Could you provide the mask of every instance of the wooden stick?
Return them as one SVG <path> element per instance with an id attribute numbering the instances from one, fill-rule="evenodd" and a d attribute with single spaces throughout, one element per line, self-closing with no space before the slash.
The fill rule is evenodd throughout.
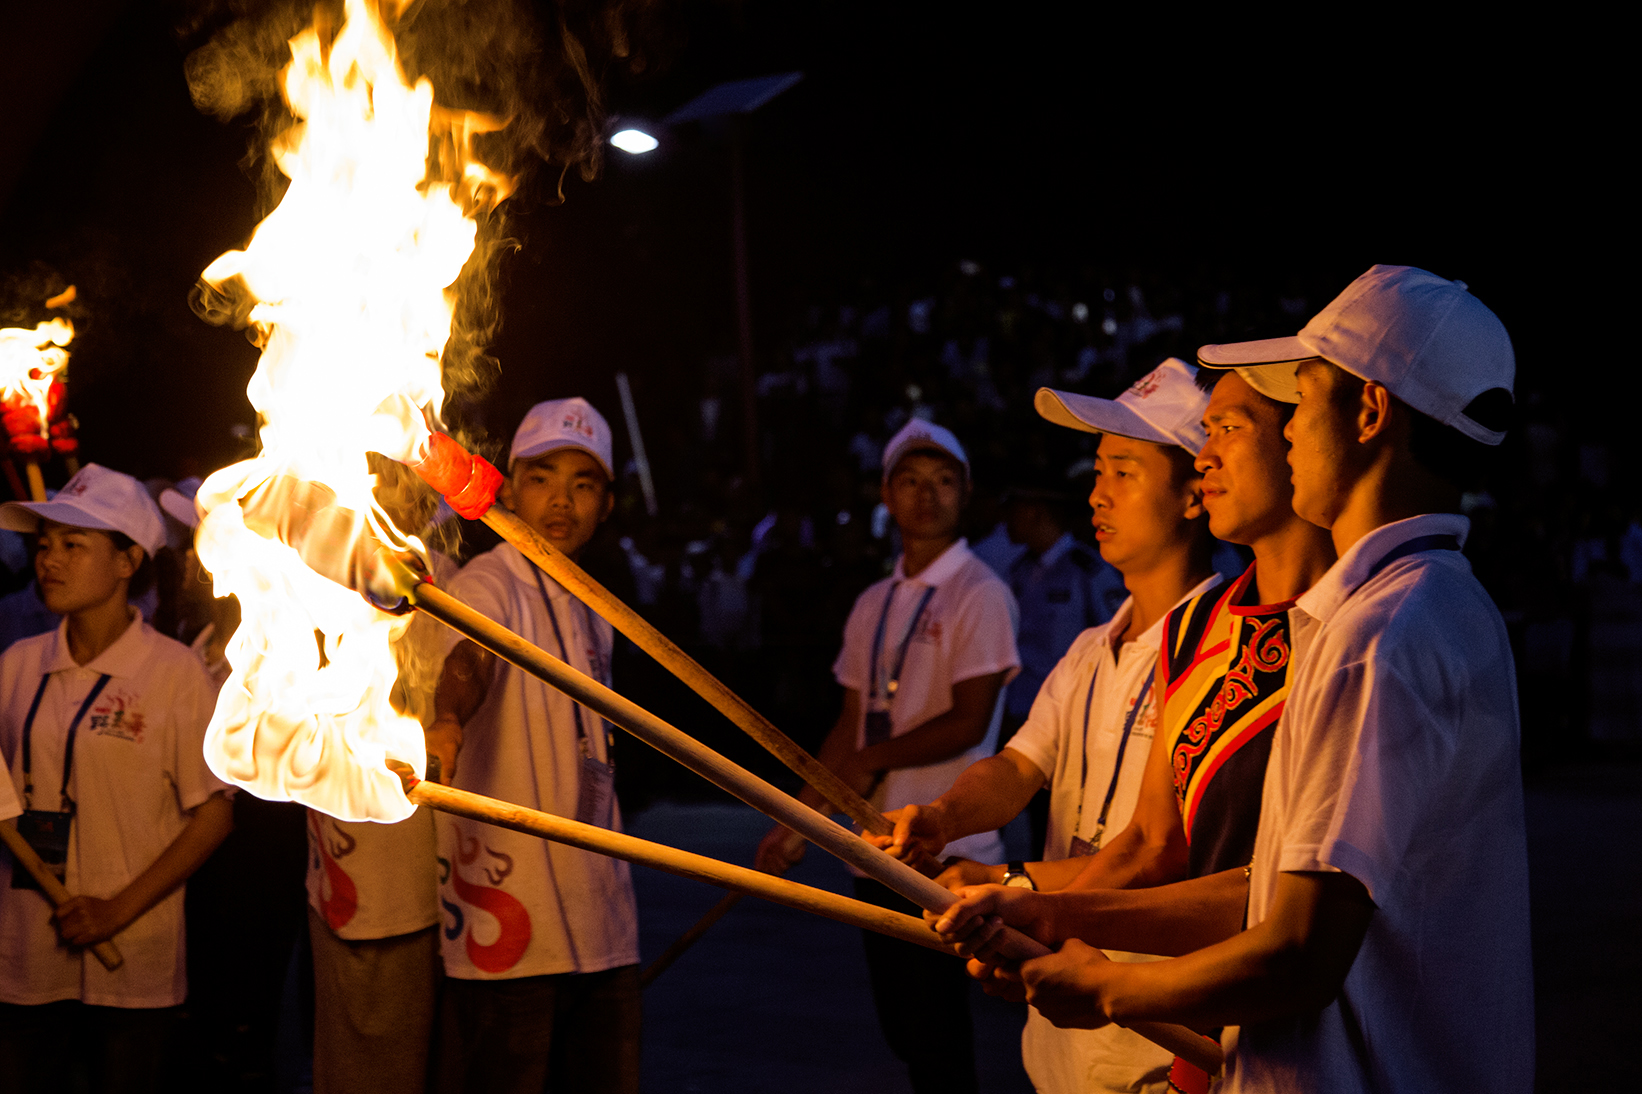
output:
<path id="1" fill-rule="evenodd" d="M 47 496 L 42 474 L 39 464 L 35 459 L 28 459 L 25 463 L 25 471 L 28 483 L 33 500 L 37 502 L 47 502 Z"/>
<path id="2" fill-rule="evenodd" d="M 705 746 L 655 715 L 502 627 L 384 553 L 379 560 L 410 604 L 626 730 L 928 911 L 943 912 L 957 901 L 955 894 Z M 1220 1068 L 1218 1045 L 1182 1026 L 1138 1025 L 1129 1027 L 1212 1073 Z M 1040 942 L 1007 928 L 998 949 L 1009 960 L 1026 960 L 1050 952 Z M 1207 1046 L 1213 1049 L 1212 1065 L 1198 1062 L 1209 1058 Z"/>
<path id="3" fill-rule="evenodd" d="M 0 837 L 16 863 L 20 864 L 34 878 L 54 907 L 60 907 L 72 898 L 64 886 L 17 830 L 12 820 L 0 821 Z M 107 970 L 114 971 L 123 964 L 123 957 L 111 939 L 90 946 L 93 954 Z"/>
<path id="4" fill-rule="evenodd" d="M 654 961 L 641 972 L 641 989 L 647 986 L 666 970 L 740 901 L 743 894 L 733 890 L 720 900 L 692 926 L 677 939 Z"/>
<path id="5" fill-rule="evenodd" d="M 688 654 L 505 507 L 493 504 L 481 519 L 540 568 L 686 684 L 817 791 L 836 812 L 842 812 L 869 834 L 888 835 L 894 827 L 855 791 L 692 658 Z"/>
<path id="6" fill-rule="evenodd" d="M 745 893 L 956 956 L 955 948 L 943 942 L 923 920 L 838 894 L 699 855 L 440 784 L 417 780 L 408 765 L 389 759 L 388 764 L 405 783 L 407 796 L 412 802 L 448 813 L 534 835 L 559 843 L 731 889 L 734 895 Z"/>

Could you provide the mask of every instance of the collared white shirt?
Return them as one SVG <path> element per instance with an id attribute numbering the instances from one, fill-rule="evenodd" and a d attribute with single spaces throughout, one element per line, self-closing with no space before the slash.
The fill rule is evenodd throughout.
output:
<path id="1" fill-rule="evenodd" d="M 1082 632 L 1039 690 L 1026 723 L 1005 746 L 1026 756 L 1045 776 L 1051 792 L 1044 859 L 1054 861 L 1067 858 L 1073 836 L 1092 841 L 1108 790 L 1113 791 L 1102 842 L 1108 842 L 1128 825 L 1136 805 L 1158 720 L 1152 687 L 1166 613 L 1132 641 L 1113 646 L 1131 623 L 1133 599 L 1126 599 L 1109 622 Z M 1044 1094 L 1112 1091 L 1163 1094 L 1173 1056 L 1134 1032 L 1113 1025 L 1094 1030 L 1058 1029 L 1032 1009 L 1023 1036 L 1023 1060 L 1036 1089 Z M 1222 583 L 1217 573 L 1185 594 L 1180 603 Z M 1119 769 L 1118 752 L 1131 711 L 1135 715 Z M 1115 960 L 1140 960 L 1136 956 L 1109 950 Z"/>
<path id="2" fill-rule="evenodd" d="M 19 641 L 0 657 L 0 745 L 17 798 L 23 798 L 22 739 L 24 722 L 44 674 L 51 675 L 34 721 L 32 740 L 33 809 L 59 811 L 67 729 L 102 674 L 111 677 L 78 726 L 69 789 L 75 804 L 64 882 L 69 892 L 107 899 L 119 893 L 156 860 L 188 825 L 190 811 L 227 787 L 210 772 L 203 755 L 203 742 L 217 693 L 194 652 L 135 618 L 118 639 L 86 666 L 76 664 L 69 652 L 65 620 L 55 631 Z M 10 889 L 9 870 L 0 870 L 0 1002 L 38 1004 L 71 998 L 98 1005 L 144 1008 L 176 1006 L 186 998 L 183 885 L 113 937 L 125 960 L 119 970 L 108 971 L 87 951 L 63 947 L 50 920 L 52 906 L 40 892 Z M 0 862 L 15 870 L 8 853 L 0 852 Z"/>
<path id="3" fill-rule="evenodd" d="M 832 669 L 839 683 L 861 695 L 862 722 L 857 727 L 857 748 L 865 745 L 865 721 L 873 679 L 872 650 L 881 616 L 885 627 L 878 669 L 881 677 L 890 671 L 926 592 L 934 590 L 906 646 L 906 656 L 890 711 L 893 737 L 901 735 L 952 709 L 952 685 L 967 679 L 1018 670 L 1016 602 L 1006 586 L 960 539 L 914 577 L 905 576 L 904 559 L 898 560 L 892 576 L 873 584 L 857 599 L 845 627 L 843 645 Z M 965 753 L 932 764 L 889 771 L 873 797 L 874 805 L 886 811 L 937 799 L 975 761 L 995 754 L 1004 701 L 1001 691 L 983 740 Z M 949 845 L 946 852 L 989 863 L 1002 862 L 1002 840 L 995 831 L 970 836 Z"/>
<path id="4" fill-rule="evenodd" d="M 1227 1091 L 1528 1091 L 1532 1088 L 1534 1046 L 1526 858 L 1516 685 L 1511 653 L 1501 616 L 1457 550 L 1426 549 L 1400 557 L 1373 574 L 1377 564 L 1402 545 L 1425 536 L 1465 537 L 1469 521 L 1454 515 L 1425 515 L 1382 526 L 1354 545 L 1295 606 L 1315 628 L 1295 676 L 1268 763 L 1250 890 L 1249 924 L 1269 916 L 1281 872 L 1344 871 L 1363 883 L 1376 908 L 1339 998 L 1320 1012 L 1227 1030 Z"/>
<path id="5" fill-rule="evenodd" d="M 438 818 L 442 953 L 446 973 L 460 979 L 502 979 L 575 972 L 597 972 L 637 963 L 639 959 L 635 899 L 627 862 L 443 813 Z M 565 817 L 576 818 L 583 764 L 572 701 L 558 690 L 496 658 L 485 700 L 467 723 L 453 786 Z M 450 584 L 451 593 L 557 658 L 561 651 L 536 579 L 546 588 L 570 666 L 608 685 L 613 629 L 505 542 L 471 561 Z M 603 719 L 584 708 L 580 714 L 592 757 L 605 763 L 609 759 Z M 611 829 L 620 831 L 620 807 L 612 802 Z"/>

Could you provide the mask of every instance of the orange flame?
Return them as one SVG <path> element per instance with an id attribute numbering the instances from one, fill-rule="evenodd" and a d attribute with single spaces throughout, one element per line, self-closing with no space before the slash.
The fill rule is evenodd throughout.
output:
<path id="1" fill-rule="evenodd" d="M 401 759 L 422 773 L 425 759 L 421 725 L 388 702 L 397 674 L 391 646 L 408 624 L 304 564 L 315 555 L 270 535 L 312 517 L 299 504 L 317 494 L 332 504 L 315 524 L 322 554 L 341 558 L 372 536 L 394 549 L 424 553 L 420 541 L 397 530 L 374 499 L 366 452 L 412 460 L 442 407 L 441 356 L 451 333 L 455 281 L 474 250 L 477 226 L 465 211 L 503 200 L 508 184 L 471 161 L 471 135 L 501 126 L 493 119 L 436 109 L 430 81 L 407 82 L 375 3 L 347 0 L 345 23 L 329 43 L 317 23 L 290 40 L 292 60 L 280 75 L 283 94 L 297 122 L 275 142 L 272 155 L 290 186 L 244 250 L 224 253 L 201 278 L 224 297 L 250 295 L 249 321 L 264 351 L 247 392 L 261 419 L 259 455 L 211 475 L 199 492 L 198 552 L 220 595 L 237 595 L 243 622 L 226 650 L 233 672 L 221 693 L 205 744 L 208 763 L 218 775 L 268 799 L 295 800 L 343 819 L 399 820 L 413 811 L 385 758 Z"/>

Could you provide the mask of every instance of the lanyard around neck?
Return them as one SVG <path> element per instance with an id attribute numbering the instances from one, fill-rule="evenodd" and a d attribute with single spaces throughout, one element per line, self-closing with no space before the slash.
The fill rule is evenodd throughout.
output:
<path id="1" fill-rule="evenodd" d="M 68 729 L 65 745 L 59 811 L 72 811 L 73 805 L 69 790 L 77 729 L 89 709 L 111 678 L 110 674 L 102 674 L 83 701 Z M 32 732 L 36 716 L 51 677 L 51 673 L 45 673 L 32 702 L 23 726 L 22 752 L 24 783 L 24 807 L 32 810 Z M 63 802 L 68 804 L 68 810 L 62 810 Z"/>
<path id="2" fill-rule="evenodd" d="M 923 615 L 937 588 L 932 586 L 926 589 L 902 637 L 892 671 L 884 683 L 884 696 L 892 703 L 899 688 L 899 682 L 910 645 Z M 881 658 L 887 621 L 899 582 L 892 584 L 884 603 L 875 633 L 871 653 L 871 675 L 869 699 L 875 701 L 878 696 Z"/>
<path id="3" fill-rule="evenodd" d="M 534 576 L 560 652 L 560 660 L 569 666 L 570 662 L 567 648 L 560 625 L 539 571 L 534 571 Z M 590 755 L 590 748 L 583 720 L 581 705 L 571 699 L 573 716 L 581 752 L 584 757 Z"/>
<path id="4" fill-rule="evenodd" d="M 1095 849 L 1099 849 L 1110 809 L 1122 770 L 1123 761 L 1134 724 L 1145 699 L 1148 688 L 1153 687 L 1158 659 L 1154 658 L 1144 679 L 1148 681 L 1137 694 L 1123 726 L 1112 774 L 1091 841 Z M 1098 661 L 1087 691 L 1083 722 L 1082 759 L 1077 810 L 1072 835 L 1078 838 L 1088 773 L 1089 733 L 1093 696 L 1100 669 Z"/>

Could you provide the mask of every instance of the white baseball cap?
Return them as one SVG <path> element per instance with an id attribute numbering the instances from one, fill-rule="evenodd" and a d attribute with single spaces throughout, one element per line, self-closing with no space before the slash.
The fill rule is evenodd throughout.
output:
<path id="1" fill-rule="evenodd" d="M 191 528 L 197 528 L 201 518 L 195 502 L 202 480 L 198 477 L 188 477 L 163 490 L 160 494 L 158 501 L 160 508 L 168 515 Z"/>
<path id="2" fill-rule="evenodd" d="M 1376 265 L 1355 280 L 1295 336 L 1201 347 L 1198 358 L 1207 366 L 1223 368 L 1282 365 L 1283 369 L 1258 368 L 1263 382 L 1291 389 L 1294 370 L 1300 361 L 1321 357 L 1363 379 L 1380 383 L 1404 403 L 1480 442 L 1497 446 L 1506 436 L 1471 419 L 1464 412 L 1475 398 L 1495 388 L 1512 391 L 1515 371 L 1514 353 L 1508 334 L 1496 315 L 1467 291 L 1467 286 L 1413 267 Z M 1251 380 L 1251 386 L 1275 398 L 1284 399 Z"/>
<path id="3" fill-rule="evenodd" d="M 609 478 L 614 479 L 612 432 L 605 418 L 581 396 L 538 403 L 528 411 L 514 435 L 510 452 L 510 462 L 522 459 L 531 459 L 560 448 L 577 448 L 593 456 L 600 464 Z"/>
<path id="4" fill-rule="evenodd" d="M 896 466 L 904 456 L 916 451 L 936 451 L 956 459 L 962 466 L 966 479 L 969 475 L 970 467 L 965 450 L 957 438 L 950 430 L 925 420 L 915 417 L 899 430 L 885 446 L 883 461 L 883 481 L 887 482 Z"/>
<path id="5" fill-rule="evenodd" d="M 0 505 L 0 527 L 21 532 L 36 532 L 42 519 L 69 526 L 124 533 L 152 557 L 166 541 L 164 522 L 159 510 L 142 484 L 132 477 L 89 462 L 48 502 L 10 502 Z"/>
<path id="6" fill-rule="evenodd" d="M 1108 433 L 1153 443 L 1178 446 L 1196 456 L 1207 439 L 1201 421 L 1210 397 L 1195 383 L 1196 368 L 1173 356 L 1145 375 L 1114 401 L 1045 387 L 1037 392 L 1034 403 L 1038 414 L 1052 423 L 1087 432 Z"/>

